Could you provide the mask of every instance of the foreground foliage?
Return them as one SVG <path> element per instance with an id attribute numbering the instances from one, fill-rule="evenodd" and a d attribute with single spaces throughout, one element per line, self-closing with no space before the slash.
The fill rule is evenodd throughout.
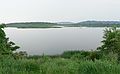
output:
<path id="1" fill-rule="evenodd" d="M 106 28 L 104 31 L 104 37 L 103 35 L 104 40 L 102 41 L 103 45 L 99 48 L 97 49 L 99 49 L 103 52 L 108 53 L 110 52 L 117 53 L 119 54 L 120 50 L 120 30 L 115 27 L 111 27 L 113 28 Z"/>
<path id="2" fill-rule="evenodd" d="M 8 57 L 5 59 L 0 60 L 0 74 L 120 74 L 120 64 L 114 63 L 109 61 L 105 61 L 97 60 L 93 62 L 94 61 L 86 60 L 74 60 L 70 59 L 58 58 L 54 58 L 54 59 L 47 57 L 40 58 L 36 60 L 37 59 L 24 59 L 14 60 L 13 58 L 9 57 Z"/>
<path id="3" fill-rule="evenodd" d="M 8 54 L 6 55 L 13 54 L 11 53 L 20 47 L 18 46 L 16 46 L 14 42 L 10 41 L 9 40 L 8 36 L 7 38 L 6 35 L 3 29 L 4 29 L 5 25 L 6 24 L 2 24 L 1 26 L 0 24 L 0 55 L 4 55 Z"/>

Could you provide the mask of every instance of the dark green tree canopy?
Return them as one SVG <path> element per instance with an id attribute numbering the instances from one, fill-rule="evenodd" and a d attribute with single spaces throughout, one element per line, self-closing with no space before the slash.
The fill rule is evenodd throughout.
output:
<path id="1" fill-rule="evenodd" d="M 14 42 L 9 41 L 9 38 L 7 38 L 5 33 L 3 29 L 4 29 L 5 25 L 6 24 L 1 24 L 0 27 L 0 54 L 13 54 L 11 53 L 20 47 L 18 46 L 16 46 Z"/>

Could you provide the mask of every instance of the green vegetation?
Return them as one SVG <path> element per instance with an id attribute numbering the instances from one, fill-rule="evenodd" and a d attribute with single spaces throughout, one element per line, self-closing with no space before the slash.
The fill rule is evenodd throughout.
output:
<path id="1" fill-rule="evenodd" d="M 60 22 L 56 23 L 42 22 L 30 22 L 16 23 L 10 23 L 6 24 L 7 27 L 11 27 L 24 28 L 61 28 L 61 26 L 68 27 L 112 27 L 114 25 L 118 27 L 120 27 L 120 21 L 84 21 L 82 22 L 76 23 L 68 22 L 64 22 L 58 23 Z"/>
<path id="2" fill-rule="evenodd" d="M 120 27 L 120 21 L 82 21 L 84 22 L 76 23 L 75 25 L 89 27 L 110 27 L 115 26 Z"/>
<path id="3" fill-rule="evenodd" d="M 44 55 L 40 56 L 28 56 L 26 52 L 19 52 L 13 53 L 13 51 L 20 47 L 16 46 L 15 47 L 15 43 L 9 41 L 9 40 L 6 36 L 3 30 L 4 26 L 5 25 L 0 25 L 0 74 L 120 74 L 120 30 L 115 27 L 105 29 L 104 34 L 104 40 L 102 41 L 103 45 L 100 47 L 98 47 L 96 51 L 67 51 L 60 55 L 48 56 Z M 7 53 L 5 54 L 2 53 Z"/>
<path id="4" fill-rule="evenodd" d="M 55 24 L 57 23 L 52 23 L 42 22 L 27 22 L 23 23 L 12 23 L 6 24 L 7 27 L 11 27 L 24 28 L 62 28 L 60 27 L 57 25 Z"/>
<path id="5" fill-rule="evenodd" d="M 0 60 L 0 74 L 120 74 L 120 64 L 115 63 L 107 61 L 97 60 L 93 62 L 94 61 L 85 60 L 87 61 L 83 60 L 78 60 L 59 58 L 53 58 L 45 57 L 37 59 L 24 59 L 14 60 L 13 58 L 9 57 L 5 58 L 7 59 Z"/>
<path id="6" fill-rule="evenodd" d="M 19 46 L 15 46 L 15 43 L 11 41 L 9 41 L 9 38 L 7 38 L 5 33 L 2 29 L 6 26 L 3 24 L 1 25 L 0 26 L 0 55 L 8 54 L 12 54 L 12 52 L 19 48 Z"/>
<path id="7" fill-rule="evenodd" d="M 112 28 L 107 29 L 103 32 L 106 32 L 104 34 L 104 38 L 103 36 L 104 40 L 102 41 L 103 45 L 102 46 L 97 49 L 99 49 L 104 52 L 109 53 L 109 52 L 118 53 L 120 52 L 120 30 L 117 30 L 116 27 L 112 27 Z"/>

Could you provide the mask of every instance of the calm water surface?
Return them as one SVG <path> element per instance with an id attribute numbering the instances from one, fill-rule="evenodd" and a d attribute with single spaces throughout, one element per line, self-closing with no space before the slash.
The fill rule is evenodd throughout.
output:
<path id="1" fill-rule="evenodd" d="M 33 55 L 42 55 L 43 53 L 47 55 L 61 54 L 62 53 L 65 51 L 74 50 L 92 50 L 90 49 L 94 50 L 99 46 L 101 45 L 100 41 L 102 40 L 103 32 L 104 28 L 87 28 L 71 27 L 67 27 L 63 28 L 57 28 L 41 29 L 35 29 L 37 28 L 31 29 L 25 29 L 9 28 L 5 28 L 5 31 L 7 35 L 10 39 L 10 40 L 15 42 L 15 43 L 21 47 L 18 51 L 27 51 L 28 54 Z"/>

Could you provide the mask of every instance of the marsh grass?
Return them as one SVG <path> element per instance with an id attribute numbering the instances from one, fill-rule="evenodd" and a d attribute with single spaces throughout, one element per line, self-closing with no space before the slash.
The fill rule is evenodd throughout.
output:
<path id="1" fill-rule="evenodd" d="M 0 74 L 120 74 L 120 64 L 110 62 L 110 61 L 97 60 L 93 61 L 87 60 L 76 60 L 61 58 L 53 58 L 45 57 L 37 59 L 23 59 L 15 60 L 14 58 L 8 57 L 5 59 L 1 59 L 0 62 Z"/>

